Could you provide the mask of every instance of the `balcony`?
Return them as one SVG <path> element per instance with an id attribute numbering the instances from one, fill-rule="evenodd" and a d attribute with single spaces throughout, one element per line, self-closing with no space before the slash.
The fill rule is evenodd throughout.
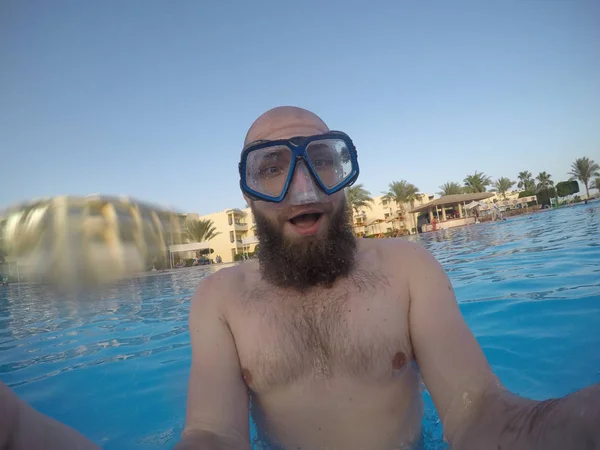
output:
<path id="1" fill-rule="evenodd" d="M 241 243 L 244 245 L 247 245 L 258 244 L 258 238 L 255 236 L 248 236 L 250 237 L 245 237 L 241 239 Z"/>
<path id="2" fill-rule="evenodd" d="M 248 230 L 248 223 L 244 221 L 238 220 L 237 219 L 230 224 L 235 230 L 245 231 Z"/>
<path id="3" fill-rule="evenodd" d="M 227 211 L 228 218 L 228 222 L 229 226 L 236 230 L 244 231 L 248 229 L 248 224 L 246 220 L 246 215 L 243 211 L 236 209 Z"/>

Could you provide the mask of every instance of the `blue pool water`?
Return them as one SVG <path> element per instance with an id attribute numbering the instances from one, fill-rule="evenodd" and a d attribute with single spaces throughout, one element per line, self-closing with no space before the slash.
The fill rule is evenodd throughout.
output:
<path id="1" fill-rule="evenodd" d="M 82 298 L 57 298 L 38 286 L 12 286 L 0 289 L 0 378 L 28 402 L 43 412 L 74 427 L 107 449 L 171 449 L 183 427 L 190 355 L 187 319 L 189 300 L 197 283 L 210 269 L 192 268 L 128 280 L 100 294 L 90 294 Z M 600 381 L 600 242 L 600 202 L 510 219 L 506 222 L 477 225 L 414 237 L 432 251 L 446 269 L 452 281 L 465 318 L 482 346 L 494 370 L 506 386 L 517 393 L 537 399 L 560 396 Z M 426 446 L 431 449 L 443 448 L 440 425 L 429 396 L 425 393 L 426 410 L 425 425 Z"/>

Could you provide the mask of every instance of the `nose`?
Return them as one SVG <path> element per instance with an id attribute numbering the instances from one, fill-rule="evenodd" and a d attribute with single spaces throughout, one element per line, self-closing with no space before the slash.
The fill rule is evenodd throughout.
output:
<path id="1" fill-rule="evenodd" d="M 327 195 L 318 187 L 310 173 L 308 168 L 303 161 L 299 161 L 294 170 L 294 172 L 288 191 L 287 198 L 291 205 L 298 205 L 323 202 Z"/>
<path id="2" fill-rule="evenodd" d="M 312 192 L 317 187 L 306 165 L 303 161 L 299 161 L 295 167 L 293 176 L 290 185 L 290 189 L 297 192 L 302 193 Z"/>

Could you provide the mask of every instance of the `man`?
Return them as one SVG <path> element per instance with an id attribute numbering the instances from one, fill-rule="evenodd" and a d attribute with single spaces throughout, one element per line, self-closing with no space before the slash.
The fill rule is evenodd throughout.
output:
<path id="1" fill-rule="evenodd" d="M 239 168 L 241 189 L 254 214 L 260 246 L 258 262 L 250 262 L 220 271 L 202 281 L 192 301 L 189 319 L 192 353 L 186 425 L 177 449 L 250 449 L 248 411 L 257 423 L 260 442 L 271 448 L 296 449 L 382 450 L 412 448 L 420 445 L 422 410 L 418 371 L 429 390 L 444 426 L 444 436 L 455 449 L 561 449 L 600 448 L 600 385 L 596 385 L 561 399 L 536 402 L 508 393 L 493 374 L 481 350 L 460 314 L 451 284 L 438 262 L 422 247 L 404 240 L 355 239 L 349 223 L 344 189 L 358 178 L 357 152 L 347 134 L 330 131 L 324 122 L 310 111 L 292 107 L 279 107 L 265 113 L 253 124 L 247 134 Z"/>
<path id="2" fill-rule="evenodd" d="M 250 450 L 249 411 L 258 424 L 259 448 L 318 450 L 383 450 L 415 448 L 420 445 L 422 409 L 419 379 L 422 374 L 444 426 L 445 436 L 454 449 L 599 449 L 600 386 L 596 385 L 561 399 L 536 402 L 506 392 L 492 372 L 479 346 L 462 319 L 449 280 L 436 260 L 421 247 L 403 240 L 355 239 L 348 221 L 344 189 L 356 180 L 359 171 L 356 150 L 347 134 L 330 131 L 319 117 L 300 108 L 282 107 L 267 112 L 254 123 L 248 132 L 240 164 L 240 186 L 255 215 L 260 243 L 259 260 L 220 270 L 202 282 L 192 300 L 189 321 L 192 350 L 186 425 L 176 449 Z M 40 415 L 0 384 L 0 448 L 18 449 L 57 448 L 96 448 L 73 431 Z"/>

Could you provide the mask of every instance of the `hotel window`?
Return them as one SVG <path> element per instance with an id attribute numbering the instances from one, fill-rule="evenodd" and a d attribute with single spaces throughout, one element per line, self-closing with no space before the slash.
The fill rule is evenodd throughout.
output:
<path id="1" fill-rule="evenodd" d="M 228 214 L 228 222 L 230 226 L 231 226 L 233 222 L 232 215 L 233 214 Z"/>
<path id="2" fill-rule="evenodd" d="M 234 232 L 232 231 L 228 232 L 230 233 L 230 242 L 233 243 L 235 238 L 234 237 Z"/>

